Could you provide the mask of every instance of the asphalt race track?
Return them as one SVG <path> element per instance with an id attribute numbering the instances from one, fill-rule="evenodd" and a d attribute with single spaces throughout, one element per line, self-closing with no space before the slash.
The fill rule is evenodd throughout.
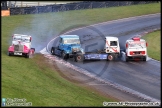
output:
<path id="1" fill-rule="evenodd" d="M 142 61 L 133 61 L 125 62 L 122 56 L 118 59 L 114 61 L 99 60 L 95 61 L 76 62 L 71 58 L 67 60 L 72 64 L 82 68 L 88 71 L 92 74 L 94 74 L 98 77 L 106 81 L 121 85 L 121 86 L 129 88 L 140 93 L 150 97 L 154 99 L 161 100 L 161 79 L 160 62 L 152 59 L 148 57 L 147 61 L 146 62 Z M 80 28 L 74 30 L 74 29 L 63 34 L 72 34 L 79 35 L 81 40 L 82 46 L 86 52 L 91 51 L 101 50 L 103 48 L 104 44 L 104 39 L 102 39 L 106 36 L 114 36 L 119 38 L 120 44 L 120 48 L 124 50 L 125 42 L 126 40 L 132 37 L 150 30 L 156 29 L 161 27 L 161 14 L 151 14 L 153 15 L 148 15 L 136 17 L 127 18 L 118 20 L 111 21 Z M 49 53 L 52 46 L 57 46 L 58 44 L 58 38 L 54 38 L 56 39 L 51 40 L 47 46 L 46 48 Z M 85 83 L 91 81 L 91 79 L 86 79 Z"/>

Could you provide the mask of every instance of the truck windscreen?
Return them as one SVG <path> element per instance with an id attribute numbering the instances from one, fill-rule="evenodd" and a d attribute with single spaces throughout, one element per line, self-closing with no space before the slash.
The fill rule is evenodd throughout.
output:
<path id="1" fill-rule="evenodd" d="M 69 38 L 71 39 L 64 39 L 63 42 L 65 44 L 80 44 L 80 40 L 78 39 L 73 39 Z"/>
<path id="2" fill-rule="evenodd" d="M 25 36 L 21 37 L 23 36 L 16 36 L 12 39 L 15 41 L 19 41 L 17 40 L 24 42 L 30 42 L 30 37 Z"/>
<path id="3" fill-rule="evenodd" d="M 21 36 L 14 36 L 13 40 L 15 41 L 20 40 L 21 41 L 22 40 Z"/>
<path id="4" fill-rule="evenodd" d="M 110 46 L 117 46 L 117 41 L 110 41 Z"/>
<path id="5" fill-rule="evenodd" d="M 140 47 L 145 48 L 146 46 L 146 42 L 136 41 L 138 42 L 129 42 L 129 48 L 142 48 Z"/>

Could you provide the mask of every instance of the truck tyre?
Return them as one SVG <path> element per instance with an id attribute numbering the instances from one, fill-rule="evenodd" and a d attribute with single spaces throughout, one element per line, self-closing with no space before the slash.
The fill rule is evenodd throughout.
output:
<path id="1" fill-rule="evenodd" d="M 78 54 L 74 56 L 74 60 L 77 62 L 79 62 L 83 61 L 83 55 L 79 54 Z"/>
<path id="2" fill-rule="evenodd" d="M 129 57 L 126 56 L 125 58 L 127 63 L 129 61 Z"/>
<path id="3" fill-rule="evenodd" d="M 8 56 L 12 56 L 13 54 L 13 52 L 8 51 L 7 54 Z"/>
<path id="4" fill-rule="evenodd" d="M 33 52 L 29 54 L 33 55 L 35 51 L 35 48 L 32 48 L 31 47 L 30 52 Z"/>
<path id="5" fill-rule="evenodd" d="M 24 56 L 27 58 L 29 58 L 29 53 L 28 53 Z"/>
<path id="6" fill-rule="evenodd" d="M 51 54 L 54 55 L 55 53 L 55 48 L 53 46 L 51 49 Z"/>
<path id="7" fill-rule="evenodd" d="M 34 50 L 35 53 L 35 48 L 31 48 L 33 50 Z"/>
<path id="8" fill-rule="evenodd" d="M 146 57 L 143 57 L 143 61 L 146 61 Z"/>
<path id="9" fill-rule="evenodd" d="M 116 59 L 122 56 L 119 55 L 121 54 L 115 54 L 114 59 Z"/>
<path id="10" fill-rule="evenodd" d="M 9 56 L 11 56 L 11 52 L 8 51 L 7 54 Z"/>
<path id="11" fill-rule="evenodd" d="M 67 55 L 63 50 L 62 55 L 62 57 L 65 61 L 67 59 Z"/>
<path id="12" fill-rule="evenodd" d="M 111 54 L 107 56 L 107 60 L 111 61 L 114 60 L 114 56 Z"/>

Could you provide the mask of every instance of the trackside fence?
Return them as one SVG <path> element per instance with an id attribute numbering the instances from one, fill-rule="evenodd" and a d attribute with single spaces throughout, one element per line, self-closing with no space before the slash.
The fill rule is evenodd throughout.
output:
<path id="1" fill-rule="evenodd" d="M 42 6 L 38 6 L 24 7 L 14 7 L 10 8 L 10 15 L 18 15 L 23 14 L 21 15 L 28 14 L 36 14 L 52 12 L 59 12 L 73 10 L 81 10 L 86 9 L 103 8 L 115 7 L 124 6 L 132 5 L 145 4 L 152 3 L 156 3 L 159 1 L 101 1 L 103 2 L 95 1 L 85 1 L 83 2 L 70 3 L 62 4 L 54 4 Z"/>

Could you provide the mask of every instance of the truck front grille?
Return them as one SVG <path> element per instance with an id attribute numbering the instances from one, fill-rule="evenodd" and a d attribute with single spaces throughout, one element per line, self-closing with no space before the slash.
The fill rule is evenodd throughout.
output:
<path id="1" fill-rule="evenodd" d="M 72 48 L 72 52 L 77 52 L 81 50 L 78 48 Z"/>
<path id="2" fill-rule="evenodd" d="M 23 45 L 14 45 L 14 50 L 17 51 L 23 51 Z"/>

